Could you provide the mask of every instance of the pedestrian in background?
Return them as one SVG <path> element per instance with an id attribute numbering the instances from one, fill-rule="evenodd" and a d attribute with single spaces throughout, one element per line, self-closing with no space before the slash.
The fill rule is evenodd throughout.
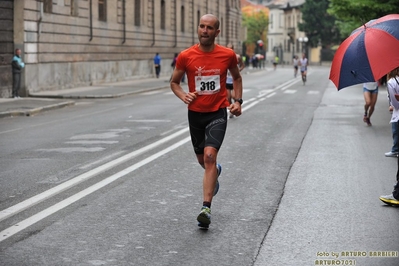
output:
<path id="1" fill-rule="evenodd" d="M 374 111 L 377 100 L 378 94 L 379 82 L 369 82 L 367 83 L 363 83 L 363 91 L 365 103 L 364 108 L 365 112 L 363 117 L 363 121 L 368 125 L 366 126 L 370 126 L 372 125 L 370 119 Z"/>
<path id="2" fill-rule="evenodd" d="M 215 39 L 220 33 L 220 22 L 218 18 L 211 14 L 201 16 L 197 32 L 199 42 L 180 53 L 176 65 L 170 85 L 175 95 L 188 106 L 188 119 L 192 144 L 199 164 L 204 168 L 203 182 L 203 199 L 201 211 L 197 217 L 198 225 L 202 228 L 208 228 L 211 222 L 211 203 L 219 188 L 218 178 L 222 170 L 221 165 L 217 163 L 217 156 L 225 136 L 227 125 L 227 109 L 236 116 L 241 115 L 242 93 L 242 78 L 238 68 L 236 54 L 232 50 L 215 43 Z M 227 101 L 226 80 L 227 70 L 230 70 L 234 85 L 235 102 L 231 104 Z M 189 92 L 184 91 L 180 84 L 181 79 L 185 72 L 187 75 Z"/>
<path id="3" fill-rule="evenodd" d="M 226 83 L 227 95 L 227 99 L 229 103 L 233 103 L 234 96 L 233 89 L 233 78 L 229 70 L 228 70 L 227 74 Z M 238 54 L 236 54 L 238 65 L 237 65 L 239 69 L 240 73 L 245 67 L 245 65 L 242 60 L 240 55 Z M 229 43 L 226 47 L 232 49 L 234 52 L 234 48 L 233 44 Z M 234 116 L 231 112 L 229 118 L 234 118 Z"/>
<path id="4" fill-rule="evenodd" d="M 389 73 L 387 79 L 388 79 L 387 86 L 390 102 L 391 106 L 393 107 L 393 111 L 391 121 L 391 123 L 396 123 L 396 135 L 393 136 L 394 142 L 394 146 L 389 154 L 395 154 L 390 157 L 397 157 L 399 150 L 395 150 L 398 144 L 399 136 L 397 135 L 398 131 L 399 109 L 399 67 Z M 392 194 L 384 196 L 380 196 L 380 200 L 389 205 L 399 206 L 399 157 L 398 159 L 398 169 L 396 178 L 397 183 L 394 187 Z"/>
<path id="5" fill-rule="evenodd" d="M 12 92 L 12 97 L 15 98 L 20 98 L 19 93 L 19 91 L 21 83 L 21 73 L 25 65 L 22 61 L 21 57 L 21 50 L 17 48 L 15 51 L 15 54 L 12 60 L 12 64 L 11 62 L 12 68 L 13 83 Z"/>
<path id="6" fill-rule="evenodd" d="M 294 75 L 294 77 L 296 77 L 298 72 L 298 68 L 299 60 L 297 55 L 296 54 L 293 58 Z"/>
<path id="7" fill-rule="evenodd" d="M 156 76 L 158 79 L 160 74 L 161 68 L 161 58 L 159 54 L 160 53 L 156 53 L 156 54 L 153 60 L 154 60 L 154 64 L 156 75 Z"/>
<path id="8" fill-rule="evenodd" d="M 169 83 L 172 79 L 173 73 L 173 71 L 175 68 L 178 55 L 178 53 L 176 53 L 175 52 L 174 57 L 171 64 L 172 70 L 172 74 L 170 78 Z"/>
<path id="9" fill-rule="evenodd" d="M 274 70 L 276 70 L 276 68 L 279 62 L 279 57 L 276 55 L 273 62 Z"/>
<path id="10" fill-rule="evenodd" d="M 387 91 L 388 89 L 388 97 L 391 107 L 393 108 L 392 113 L 391 121 L 390 121 L 392 128 L 393 145 L 390 152 L 385 153 L 385 157 L 397 157 L 399 154 L 399 123 L 398 125 L 399 117 L 399 103 L 394 94 L 399 94 L 399 68 L 396 68 L 388 74 Z"/>

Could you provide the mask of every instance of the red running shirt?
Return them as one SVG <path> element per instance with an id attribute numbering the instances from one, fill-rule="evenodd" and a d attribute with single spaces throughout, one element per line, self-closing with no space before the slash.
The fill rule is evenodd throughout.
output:
<path id="1" fill-rule="evenodd" d="M 214 50 L 211 52 L 204 52 L 199 49 L 198 44 L 197 44 L 181 52 L 178 57 L 176 64 L 177 69 L 185 71 L 187 75 L 189 91 L 193 92 L 197 91 L 197 97 L 193 102 L 188 105 L 188 109 L 197 112 L 213 112 L 229 106 L 227 98 L 226 83 L 227 70 L 230 68 L 237 67 L 238 62 L 235 52 L 231 49 L 216 44 Z"/>

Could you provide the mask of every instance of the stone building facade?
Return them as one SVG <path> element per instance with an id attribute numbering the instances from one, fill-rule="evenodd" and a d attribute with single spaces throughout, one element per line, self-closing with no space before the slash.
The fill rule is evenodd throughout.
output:
<path id="1" fill-rule="evenodd" d="M 21 95 L 26 96 L 31 92 L 69 88 L 94 84 L 154 76 L 153 58 L 157 52 L 162 57 L 161 74 L 168 77 L 171 73 L 171 62 L 174 55 L 198 42 L 197 29 L 199 19 L 203 14 L 211 13 L 219 17 L 221 24 L 221 33 L 216 41 L 223 46 L 230 42 L 237 46 L 245 38 L 241 34 L 241 9 L 240 0 L 13 0 L 2 0 L 0 4 L 0 12 L 3 21 L 0 25 L 0 31 L 6 33 L 0 35 L 0 89 L 1 97 L 10 97 L 12 83 L 11 74 L 11 59 L 16 48 L 22 49 L 22 58 L 26 65 L 23 73 Z"/>
<path id="2" fill-rule="evenodd" d="M 269 8 L 268 42 L 267 61 L 273 61 L 275 56 L 279 57 L 281 63 L 291 64 L 294 55 L 301 57 L 302 52 L 308 51 L 305 47 L 305 43 L 300 41 L 305 37 L 305 33 L 299 30 L 298 23 L 302 22 L 302 14 L 300 9 L 304 4 L 306 0 L 267 0 L 263 3 Z"/>

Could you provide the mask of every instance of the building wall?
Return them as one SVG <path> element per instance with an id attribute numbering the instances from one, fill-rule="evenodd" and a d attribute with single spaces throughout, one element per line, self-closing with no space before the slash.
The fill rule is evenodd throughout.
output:
<path id="1" fill-rule="evenodd" d="M 284 41 L 286 37 L 285 34 L 285 28 L 284 11 L 277 5 L 270 5 L 269 8 L 269 24 L 267 38 L 268 43 L 267 47 L 266 60 L 269 62 L 274 61 L 275 56 L 279 56 L 280 63 L 282 59 L 281 57 Z"/>
<path id="2" fill-rule="evenodd" d="M 216 14 L 221 22 L 221 33 L 217 39 L 218 43 L 225 45 L 229 42 L 238 43 L 240 36 L 238 32 L 241 27 L 240 0 L 96 0 L 14 0 L 14 9 L 14 37 L 11 51 L 17 46 L 21 46 L 23 60 L 26 64 L 23 77 L 22 95 L 43 90 L 55 90 L 99 83 L 154 76 L 153 57 L 157 52 L 162 56 L 161 75 L 168 76 L 172 73 L 170 65 L 174 54 L 179 52 L 198 42 L 197 29 L 199 18 L 206 13 Z M 101 22 L 99 4 L 106 1 L 106 20 Z M 10 86 L 1 84 L 2 97 L 6 96 Z M 0 36 L 0 41 L 5 38 Z"/>

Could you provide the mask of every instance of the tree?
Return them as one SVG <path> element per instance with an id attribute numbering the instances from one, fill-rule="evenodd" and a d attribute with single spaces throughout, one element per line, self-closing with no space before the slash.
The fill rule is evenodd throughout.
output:
<path id="1" fill-rule="evenodd" d="M 320 41 L 325 47 L 340 40 L 339 28 L 335 24 L 335 17 L 327 13 L 330 1 L 328 0 L 307 0 L 301 8 L 302 18 L 303 23 L 298 23 L 299 30 L 305 32 L 305 33 L 309 40 L 309 45 L 316 47 Z"/>
<path id="2" fill-rule="evenodd" d="M 353 30 L 373 19 L 376 19 L 385 15 L 395 13 L 399 13 L 399 0 L 330 0 L 330 6 L 328 9 L 328 13 L 332 15 L 336 18 L 336 25 L 339 29 L 341 33 L 341 40 L 345 39 L 350 35 Z"/>
<path id="3" fill-rule="evenodd" d="M 257 43 L 258 39 L 259 40 L 265 41 L 264 36 L 266 36 L 266 32 L 269 22 L 268 16 L 267 16 L 265 12 L 261 11 L 258 12 L 251 15 L 245 13 L 244 12 L 242 17 L 243 21 L 243 25 L 246 26 L 247 30 L 247 38 L 245 42 L 247 44 L 252 44 Z"/>

